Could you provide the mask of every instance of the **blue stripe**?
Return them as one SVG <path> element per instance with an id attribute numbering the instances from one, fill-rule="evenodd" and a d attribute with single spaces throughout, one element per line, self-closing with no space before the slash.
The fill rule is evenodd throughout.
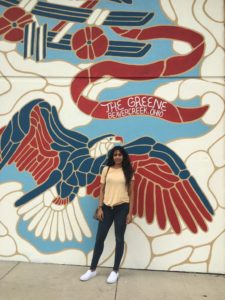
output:
<path id="1" fill-rule="evenodd" d="M 47 47 L 55 49 L 70 50 L 71 50 L 71 46 L 70 45 L 68 46 L 64 45 L 60 43 L 56 44 L 58 43 L 51 43 L 47 42 Z"/>
<path id="2" fill-rule="evenodd" d="M 57 111 L 55 107 L 52 107 L 52 112 L 54 117 L 55 123 L 56 121 L 57 126 L 61 132 L 68 137 L 69 137 L 75 141 L 80 141 L 78 142 L 83 144 L 83 145 L 87 143 L 89 139 L 84 135 L 76 131 L 77 132 L 69 130 L 68 130 L 61 124 L 59 120 Z"/>
<path id="3" fill-rule="evenodd" d="M 88 13 L 92 13 L 92 10 L 90 9 L 77 8 L 66 6 L 54 4 L 49 3 L 40 1 L 41 2 L 38 2 L 35 8 L 39 6 L 51 8 L 55 8 L 56 9 L 62 10 L 62 9 L 75 12 Z"/>
<path id="4" fill-rule="evenodd" d="M 47 36 L 47 24 L 44 24 L 43 31 L 43 58 L 47 57 L 46 56 L 46 52 L 47 40 L 46 42 Z"/>
<path id="5" fill-rule="evenodd" d="M 131 21 L 138 22 L 142 20 L 144 18 L 134 17 L 123 17 L 125 16 L 117 17 L 109 17 L 108 15 L 107 20 L 108 21 L 122 21 L 126 22 L 127 21 Z"/>
<path id="6" fill-rule="evenodd" d="M 128 46 L 132 46 L 136 47 L 135 46 L 139 47 L 147 45 L 144 43 L 135 42 L 121 41 L 109 41 L 109 45 L 112 46 L 125 46 L 123 47 Z"/>
<path id="7" fill-rule="evenodd" d="M 1 147 L 1 151 L 3 151 L 3 150 L 11 139 L 12 131 L 12 122 L 10 121 L 7 126 L 4 130 L 1 136 L 0 143 Z"/>
<path id="8" fill-rule="evenodd" d="M 40 40 L 39 42 L 40 36 L 40 29 L 38 26 L 36 33 L 37 33 L 36 38 L 36 61 L 39 61 L 40 54 L 39 53 L 39 48 Z"/>
<path id="9" fill-rule="evenodd" d="M 106 21 L 108 20 L 104 21 L 103 25 L 112 26 L 116 26 L 114 25 L 121 26 L 138 26 L 143 25 L 147 22 L 145 20 L 141 21 L 135 21 L 131 22 L 127 21 L 116 21 L 118 20 L 112 21 Z"/>
<path id="10" fill-rule="evenodd" d="M 137 17 L 145 17 L 149 15 L 149 14 L 153 14 L 154 13 L 144 12 L 137 12 L 121 11 L 111 11 L 109 15 L 110 16 L 117 16 L 132 17 L 130 16 Z"/>
<path id="11" fill-rule="evenodd" d="M 83 142 L 84 138 L 83 136 L 78 133 L 74 132 L 70 132 L 70 134 L 67 134 L 65 128 L 64 129 L 60 123 L 59 124 L 58 115 L 56 118 L 55 116 L 54 112 L 53 115 L 50 115 L 50 122 L 53 129 L 56 135 L 63 140 L 63 141 L 68 143 L 76 148 L 84 147 L 87 144 Z M 80 136 L 80 140 L 79 138 Z"/>
<path id="12" fill-rule="evenodd" d="M 130 154 L 135 154 L 139 155 L 149 153 L 151 151 L 152 147 L 151 145 L 147 146 L 148 145 L 135 145 L 137 146 L 132 146 L 128 147 L 126 146 L 125 148 L 129 155 Z"/>
<path id="13" fill-rule="evenodd" d="M 0 168 L 1 170 L 8 161 L 14 153 L 19 145 L 19 143 L 15 144 L 9 144 L 10 148 L 9 146 L 10 150 L 7 152 L 7 154 L 1 162 L 0 164 Z M 3 156 L 3 153 L 2 154 Z"/>
<path id="14" fill-rule="evenodd" d="M 49 117 L 50 119 L 49 112 L 45 110 L 47 109 L 41 109 L 41 113 L 45 121 L 45 124 L 47 128 L 50 135 L 54 141 L 56 143 L 60 145 L 67 146 L 69 145 L 65 142 L 65 141 L 61 139 L 56 135 L 54 131 L 50 125 L 50 122 Z"/>
<path id="15" fill-rule="evenodd" d="M 128 147 L 133 146 L 138 148 L 140 144 L 141 146 L 146 145 L 153 145 L 157 142 L 154 139 L 147 136 L 145 137 L 143 137 L 136 140 L 130 143 L 126 144 L 125 148 L 127 149 Z M 135 152 L 134 153 L 135 155 Z"/>
<path id="16" fill-rule="evenodd" d="M 0 4 L 4 6 L 5 7 L 9 7 L 19 3 L 19 1 L 15 0 L 6 0 L 4 1 L 0 1 Z"/>
<path id="17" fill-rule="evenodd" d="M 8 140 L 8 141 L 4 147 L 4 150 L 3 148 L 1 154 L 2 158 L 6 159 L 4 158 L 7 157 L 8 153 L 8 152 L 13 145 L 15 145 L 15 143 L 14 143 L 10 140 Z M 18 142 L 17 144 L 19 144 Z"/>
<path id="18" fill-rule="evenodd" d="M 189 181 L 196 192 L 207 209 L 211 214 L 215 214 L 214 213 L 213 209 L 211 205 L 201 190 L 194 178 L 191 176 L 189 180 Z"/>
<path id="19" fill-rule="evenodd" d="M 24 38 L 24 58 L 27 58 L 27 52 L 28 48 L 27 50 L 28 44 L 28 31 L 29 25 L 28 23 L 25 27 Z"/>
<path id="20" fill-rule="evenodd" d="M 73 152 L 69 158 L 70 161 L 74 161 L 78 159 L 78 157 L 83 156 L 83 158 L 88 157 L 90 156 L 89 151 L 89 149 L 85 147 L 83 148 L 81 148 Z M 74 165 L 74 162 L 73 163 Z"/>
<path id="21" fill-rule="evenodd" d="M 146 45 L 146 47 L 145 47 L 141 50 L 142 49 L 138 49 L 138 51 L 134 52 L 130 52 L 129 54 L 128 50 L 125 49 L 127 48 L 121 49 L 119 51 L 111 50 L 111 46 L 109 49 L 110 50 L 106 52 L 105 55 L 119 56 L 124 57 L 141 57 L 146 54 L 151 47 L 151 45 Z"/>
<path id="22" fill-rule="evenodd" d="M 122 4 L 120 3 L 132 4 L 132 0 L 110 0 L 110 1 L 119 3 Z"/>
<path id="23" fill-rule="evenodd" d="M 68 17 L 64 15 L 60 15 L 53 13 L 47 13 L 35 10 L 33 10 L 32 13 L 37 15 L 46 17 L 53 18 L 60 20 L 70 21 L 74 22 L 78 22 L 82 23 L 86 21 L 86 18 L 70 17 L 72 16 Z"/>
<path id="24" fill-rule="evenodd" d="M 172 150 L 166 146 L 160 143 L 157 143 L 154 147 L 154 149 L 167 154 L 172 158 L 181 170 L 185 170 L 186 168 L 185 164 L 183 162 L 177 154 Z"/>
<path id="25" fill-rule="evenodd" d="M 31 37 L 32 35 L 31 40 L 31 54 L 33 57 L 34 51 L 34 47 L 36 32 L 36 22 L 33 22 L 32 25 L 32 32 Z"/>
<path id="26" fill-rule="evenodd" d="M 139 57 L 144 55 L 139 55 L 139 54 L 135 52 L 133 53 L 128 53 L 124 51 L 125 52 L 117 51 L 107 51 L 105 54 L 105 55 L 110 56 L 125 57 Z"/>
<path id="27" fill-rule="evenodd" d="M 66 34 L 64 35 L 62 40 L 70 40 L 71 39 L 71 35 L 70 34 Z M 57 33 L 55 32 L 49 31 L 48 34 L 48 36 L 53 38 L 54 37 L 55 37 Z"/>
<path id="28" fill-rule="evenodd" d="M 63 10 L 62 8 L 58 9 L 48 8 L 44 8 L 36 6 L 33 10 L 33 11 L 31 12 L 38 11 L 46 13 L 55 13 L 61 15 L 71 16 L 75 17 L 88 18 L 90 14 L 77 12 L 71 12 L 71 10 Z"/>
<path id="29" fill-rule="evenodd" d="M 50 175 L 48 180 L 41 185 L 32 190 L 23 196 L 18 200 L 16 201 L 15 206 L 17 207 L 23 204 L 28 202 L 51 187 L 57 182 L 61 179 L 61 174 L 59 171 L 55 170 Z"/>
<path id="30" fill-rule="evenodd" d="M 135 52 L 135 53 L 141 50 L 143 48 L 141 47 L 129 47 L 113 46 L 109 46 L 109 51 L 114 51 L 129 52 Z"/>
<path id="31" fill-rule="evenodd" d="M 59 43 L 59 44 L 64 45 L 70 45 L 71 43 L 71 41 L 66 39 L 62 38 Z M 53 37 L 48 37 L 47 40 L 50 44 L 51 43 L 53 39 Z M 54 45 L 54 42 L 53 43 Z"/>
<path id="32" fill-rule="evenodd" d="M 178 175 L 180 170 L 178 168 L 172 159 L 169 155 L 163 152 L 157 151 L 151 151 L 150 156 L 150 157 L 154 157 L 159 158 L 167 163 L 176 175 Z"/>
<path id="33" fill-rule="evenodd" d="M 44 101 L 41 99 L 37 99 L 35 100 L 34 100 L 25 105 L 20 111 L 19 116 L 19 125 L 21 129 L 22 129 L 25 134 L 28 133 L 28 132 L 30 128 L 30 114 L 34 106 Z"/>
<path id="34" fill-rule="evenodd" d="M 108 20 L 108 18 L 104 21 L 103 25 L 112 25 L 129 26 L 138 26 L 146 24 L 152 17 L 154 14 L 152 13 L 148 15 L 146 16 L 148 17 L 143 18 L 138 21 L 138 18 L 137 21 L 129 21 L 129 17 L 128 20 L 124 20 L 126 19 L 124 18 L 123 17 L 124 21 L 118 21 L 117 19 L 113 20 Z"/>
<path id="35" fill-rule="evenodd" d="M 11 140 L 14 142 L 19 142 L 24 138 L 25 134 L 22 130 L 22 129 L 19 123 L 19 113 L 17 113 L 13 116 L 12 121 L 12 126 L 13 130 L 12 131 Z"/>

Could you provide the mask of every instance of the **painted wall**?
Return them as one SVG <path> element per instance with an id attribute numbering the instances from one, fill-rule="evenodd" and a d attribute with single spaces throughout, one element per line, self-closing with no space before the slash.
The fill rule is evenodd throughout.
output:
<path id="1" fill-rule="evenodd" d="M 89 265 L 98 223 L 91 217 L 98 203 L 99 175 L 105 162 L 107 151 L 116 144 L 122 143 L 131 156 L 135 170 L 135 202 L 133 223 L 128 226 L 125 238 L 125 251 L 121 267 L 142 269 L 225 273 L 225 197 L 224 178 L 225 174 L 224 73 L 224 5 L 222 0 L 103 0 L 89 1 L 83 0 L 63 1 L 6 0 L 0 2 L 0 124 L 1 144 L 0 155 L 0 260 L 9 260 Z M 112 266 L 114 257 L 114 234 L 111 228 L 100 263 L 103 266 Z"/>

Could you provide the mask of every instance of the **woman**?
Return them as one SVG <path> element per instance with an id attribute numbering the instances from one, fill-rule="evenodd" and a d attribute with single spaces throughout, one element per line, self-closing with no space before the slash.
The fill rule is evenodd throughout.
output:
<path id="1" fill-rule="evenodd" d="M 103 169 L 101 176 L 101 182 L 99 202 L 97 213 L 97 217 L 99 221 L 98 229 L 96 239 L 93 256 L 90 269 L 80 277 L 80 280 L 86 281 L 96 276 L 96 268 L 104 247 L 104 241 L 113 222 L 114 221 L 116 242 L 114 268 L 107 279 L 107 283 L 114 283 L 118 280 L 120 263 L 123 255 L 124 247 L 124 236 L 127 224 L 129 224 L 132 220 L 133 194 L 133 185 L 134 181 L 133 170 L 128 154 L 122 146 L 115 146 L 110 152 L 106 165 Z"/>

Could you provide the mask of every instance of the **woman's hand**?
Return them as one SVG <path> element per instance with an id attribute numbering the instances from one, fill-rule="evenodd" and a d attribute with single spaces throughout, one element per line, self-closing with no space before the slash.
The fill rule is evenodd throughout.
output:
<path id="1" fill-rule="evenodd" d="M 103 207 L 99 207 L 97 213 L 97 217 L 99 221 L 103 221 L 104 215 L 102 208 Z"/>
<path id="2" fill-rule="evenodd" d="M 127 215 L 126 224 L 130 224 L 132 221 L 132 213 L 130 213 Z"/>

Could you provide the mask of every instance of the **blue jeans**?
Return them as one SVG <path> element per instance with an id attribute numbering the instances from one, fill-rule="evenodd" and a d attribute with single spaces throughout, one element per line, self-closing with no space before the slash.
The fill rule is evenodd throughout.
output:
<path id="1" fill-rule="evenodd" d="M 103 221 L 99 221 L 94 250 L 93 256 L 91 264 L 91 270 L 95 270 L 97 266 L 99 260 L 104 248 L 104 242 L 110 228 L 114 220 L 115 234 L 116 241 L 115 258 L 113 270 L 118 272 L 124 249 L 124 238 L 126 227 L 126 220 L 129 210 L 129 203 L 123 203 L 112 208 L 103 204 L 103 210 L 104 216 Z"/>

